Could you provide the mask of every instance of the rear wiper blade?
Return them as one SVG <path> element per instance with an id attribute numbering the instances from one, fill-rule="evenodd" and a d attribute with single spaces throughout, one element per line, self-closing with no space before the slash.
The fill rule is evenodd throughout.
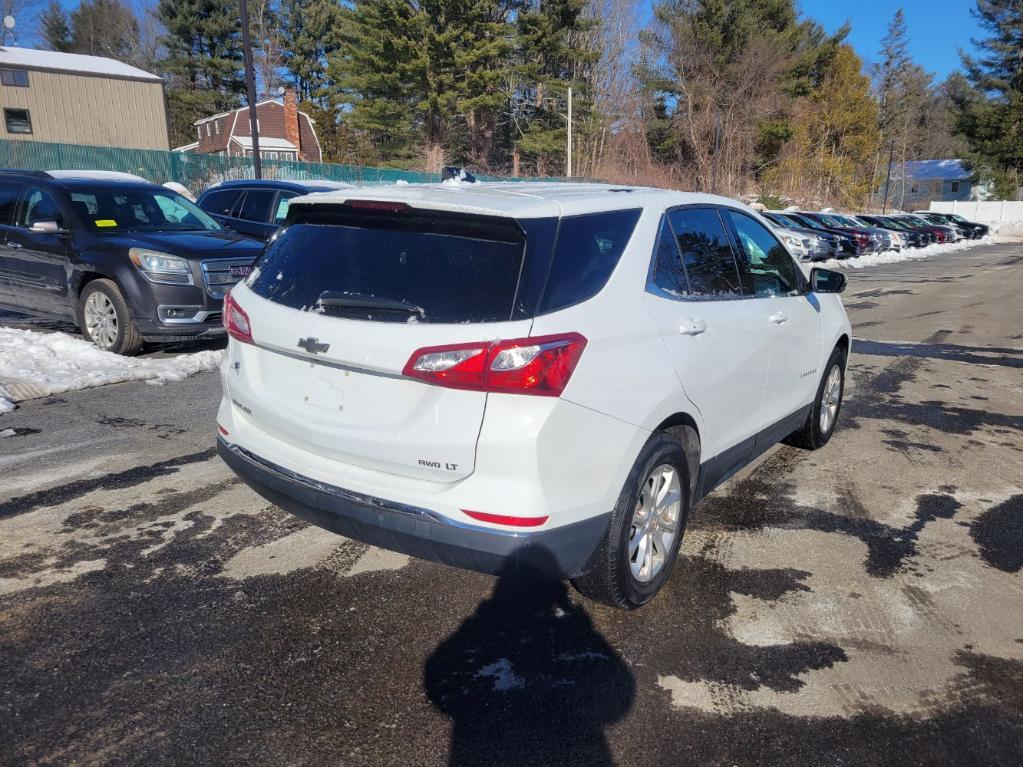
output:
<path id="1" fill-rule="evenodd" d="M 331 291 L 324 291 L 318 298 L 317 305 L 325 310 L 334 309 L 355 309 L 403 312 L 425 318 L 425 312 L 422 308 L 408 302 L 400 300 L 366 295 Z"/>

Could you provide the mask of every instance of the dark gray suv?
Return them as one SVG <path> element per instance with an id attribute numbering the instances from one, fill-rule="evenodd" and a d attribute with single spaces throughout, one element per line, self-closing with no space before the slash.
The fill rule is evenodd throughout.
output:
<path id="1" fill-rule="evenodd" d="M 219 336 L 224 334 L 221 319 L 223 298 L 228 289 L 252 270 L 264 244 L 227 230 L 182 195 L 134 176 L 109 172 L 71 171 L 36 172 L 0 170 L 0 306 L 31 314 L 72 320 L 99 348 L 128 356 L 139 351 L 144 341 L 176 341 Z"/>

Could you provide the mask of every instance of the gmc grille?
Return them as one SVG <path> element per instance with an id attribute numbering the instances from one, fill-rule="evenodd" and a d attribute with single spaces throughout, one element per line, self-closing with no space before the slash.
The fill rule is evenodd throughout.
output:
<path id="1" fill-rule="evenodd" d="M 206 292 L 211 298 L 222 299 L 231 287 L 243 279 L 251 268 L 254 261 L 250 257 L 240 259 L 218 259 L 202 261 L 201 265 Z M 244 270 L 244 274 L 238 272 Z"/>

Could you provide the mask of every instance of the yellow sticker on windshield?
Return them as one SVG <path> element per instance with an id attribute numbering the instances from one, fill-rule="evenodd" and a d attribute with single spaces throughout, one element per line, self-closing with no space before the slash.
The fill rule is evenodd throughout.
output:
<path id="1" fill-rule="evenodd" d="M 94 222 L 97 227 L 116 227 L 117 225 L 116 220 L 108 219 L 98 219 L 94 221 Z"/>

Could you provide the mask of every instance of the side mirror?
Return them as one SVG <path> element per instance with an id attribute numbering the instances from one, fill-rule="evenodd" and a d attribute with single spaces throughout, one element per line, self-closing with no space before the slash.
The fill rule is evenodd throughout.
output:
<path id="1" fill-rule="evenodd" d="M 811 291 L 818 293 L 841 293 L 845 290 L 847 282 L 846 276 L 843 273 L 823 268 L 812 268 L 810 276 Z"/>
<path id="2" fill-rule="evenodd" d="M 57 234 L 63 231 L 56 220 L 40 220 L 32 223 L 28 230 L 35 233 L 52 234 Z"/>

